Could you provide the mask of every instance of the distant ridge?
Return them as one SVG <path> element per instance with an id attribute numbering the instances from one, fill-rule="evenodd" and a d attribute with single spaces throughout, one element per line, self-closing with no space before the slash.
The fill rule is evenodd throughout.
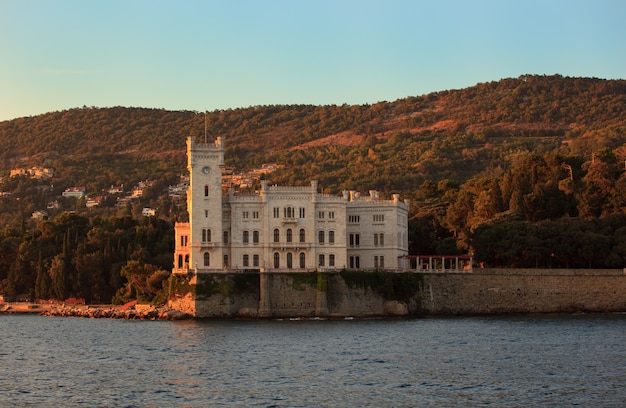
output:
<path id="1" fill-rule="evenodd" d="M 284 105 L 260 106 L 215 111 L 206 113 L 208 135 L 225 137 L 231 166 L 246 168 L 265 162 L 281 160 L 289 164 L 289 176 L 290 182 L 306 183 L 313 174 L 329 187 L 339 187 L 337 177 L 346 175 L 337 169 L 349 156 L 355 160 L 376 160 L 376 173 L 399 177 L 410 176 L 406 183 L 400 180 L 377 187 L 405 190 L 427 179 L 450 178 L 463 181 L 492 167 L 506 168 L 510 152 L 516 149 L 546 151 L 566 143 L 573 147 L 572 154 L 584 153 L 590 149 L 619 147 L 626 132 L 626 81 L 554 76 L 523 75 L 457 90 L 450 90 L 369 105 L 338 106 Z M 169 160 L 162 171 L 184 170 L 184 139 L 190 135 L 204 135 L 204 113 L 141 108 L 83 108 L 70 110 L 0 122 L 0 170 L 7 171 L 17 163 L 38 164 L 43 160 L 54 161 L 65 159 L 110 165 L 112 159 L 129 161 L 140 167 L 154 167 L 154 161 Z M 393 167 L 402 165 L 412 169 L 410 174 L 399 174 Z M 328 161 L 327 165 L 318 167 L 320 154 Z M 307 161 L 313 169 L 300 168 Z M 85 173 L 85 180 L 92 177 Z"/>

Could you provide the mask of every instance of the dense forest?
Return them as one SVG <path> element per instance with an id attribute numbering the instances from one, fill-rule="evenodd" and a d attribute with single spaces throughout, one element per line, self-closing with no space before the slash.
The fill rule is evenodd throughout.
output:
<path id="1" fill-rule="evenodd" d="M 88 302 L 163 301 L 173 254 L 173 222 L 185 218 L 185 203 L 168 197 L 167 188 L 186 172 L 185 139 L 189 136 L 226 139 L 226 166 L 234 171 L 250 170 L 266 163 L 279 163 L 283 167 L 267 176 L 272 184 L 308 185 L 315 178 L 324 192 L 338 194 L 343 190 L 378 190 L 385 196 L 396 192 L 411 200 L 410 242 L 412 254 L 472 254 L 481 265 L 511 267 L 620 268 L 626 266 L 626 80 L 526 75 L 459 89 L 367 105 L 316 106 L 304 105 L 259 106 L 208 112 L 173 111 L 124 107 L 101 108 L 89 107 L 0 122 L 0 294 L 42 299 L 85 298 Z M 70 186 L 85 186 L 91 196 L 112 185 L 132 186 L 142 180 L 151 180 L 155 183 L 138 199 L 117 207 L 115 197 L 108 198 L 97 208 L 86 208 L 84 200 L 62 198 L 60 193 Z M 54 169 L 53 179 L 39 180 L 24 176 L 9 177 L 10 169 L 42 166 Z M 45 209 L 52 199 L 60 204 L 41 221 L 31 218 L 34 211 Z M 157 209 L 157 217 L 143 217 L 140 210 L 147 205 Z"/>

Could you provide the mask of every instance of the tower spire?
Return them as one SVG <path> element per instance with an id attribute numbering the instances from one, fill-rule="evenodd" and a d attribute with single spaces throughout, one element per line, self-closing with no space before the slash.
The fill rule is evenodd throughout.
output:
<path id="1" fill-rule="evenodd" d="M 205 109 L 204 116 L 204 142 L 206 145 L 207 141 L 207 113 Z"/>

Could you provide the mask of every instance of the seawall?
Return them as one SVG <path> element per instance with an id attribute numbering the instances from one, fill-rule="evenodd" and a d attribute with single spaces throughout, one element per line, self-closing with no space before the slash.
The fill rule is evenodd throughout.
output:
<path id="1" fill-rule="evenodd" d="M 169 307 L 200 317 L 238 317 L 261 318 L 298 317 L 349 317 L 503 314 L 510 313 L 607 312 L 626 311 L 626 275 L 623 270 L 505 269 L 479 269 L 469 273 L 438 273 L 338 272 L 291 273 L 257 272 L 207 274 L 190 277 L 178 275 L 170 289 Z"/>

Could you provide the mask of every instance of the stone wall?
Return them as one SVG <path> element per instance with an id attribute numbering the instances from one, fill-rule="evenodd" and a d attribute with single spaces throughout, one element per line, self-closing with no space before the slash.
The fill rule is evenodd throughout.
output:
<path id="1" fill-rule="evenodd" d="M 575 312 L 579 311 L 598 312 L 626 311 L 626 276 L 623 270 L 574 270 L 536 269 L 480 269 L 470 273 L 446 274 L 425 274 L 420 304 L 416 314 L 479 314 Z"/>
<path id="2" fill-rule="evenodd" d="M 171 294 L 169 306 L 198 317 L 248 317 L 252 318 L 309 317 L 358 317 L 424 315 L 455 315 L 512 313 L 595 312 L 626 311 L 626 275 L 623 270 L 479 269 L 471 273 L 393 273 L 373 272 L 207 274 L 196 277 L 186 284 L 178 285 L 178 290 Z"/>

